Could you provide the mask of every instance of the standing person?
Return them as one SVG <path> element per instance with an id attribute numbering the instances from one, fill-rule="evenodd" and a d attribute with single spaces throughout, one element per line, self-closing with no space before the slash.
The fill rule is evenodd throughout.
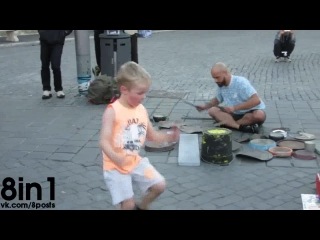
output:
<path id="1" fill-rule="evenodd" d="M 131 47 L 131 61 L 133 61 L 137 63 L 138 63 L 138 30 L 124 30 L 124 32 L 130 35 Z"/>
<path id="2" fill-rule="evenodd" d="M 54 89 L 56 93 L 58 98 L 64 98 L 65 96 L 62 85 L 61 66 L 61 60 L 63 49 L 64 44 L 66 36 L 70 34 L 74 30 L 38 30 L 40 37 L 40 57 L 42 66 L 41 67 L 41 76 L 43 88 L 43 92 L 42 99 L 48 99 L 52 97 L 51 91 L 50 68 L 51 63 L 51 68 L 53 72 L 54 85 Z"/>
<path id="3" fill-rule="evenodd" d="M 290 56 L 294 49 L 296 40 L 295 34 L 293 30 L 279 30 L 276 34 L 274 42 L 274 47 L 273 51 L 275 56 L 276 57 L 275 62 L 279 62 L 281 57 L 283 57 L 287 62 L 291 62 Z"/>
<path id="4" fill-rule="evenodd" d="M 94 75 L 94 76 L 98 76 L 100 74 L 101 70 L 101 53 L 100 38 L 100 34 L 104 33 L 104 30 L 94 30 L 94 40 L 95 52 L 97 67 L 96 65 L 93 69 L 92 67 L 92 71 Z"/>
<path id="5" fill-rule="evenodd" d="M 208 110 L 209 115 L 218 122 L 223 123 L 224 126 L 240 130 L 240 131 L 252 133 L 258 133 L 258 127 L 266 120 L 266 115 L 264 111 L 265 105 L 258 95 L 256 90 L 246 78 L 239 76 L 232 75 L 225 64 L 221 62 L 217 62 L 211 69 L 211 75 L 218 86 L 217 95 L 208 103 L 196 107 L 198 111 Z M 220 103 L 224 103 L 225 107 L 219 106 Z"/>
<path id="6" fill-rule="evenodd" d="M 122 210 L 145 209 L 149 209 L 149 205 L 164 191 L 166 186 L 164 177 L 154 168 L 146 157 L 141 157 L 139 152 L 146 139 L 158 142 L 175 142 L 179 140 L 180 132 L 178 128 L 174 127 L 171 134 L 167 134 L 154 129 L 150 120 L 146 109 L 142 103 L 151 85 L 151 78 L 148 72 L 135 62 L 131 61 L 121 66 L 116 77 L 119 89 L 121 94 L 119 99 L 107 106 L 103 115 L 100 139 L 100 146 L 102 150 L 103 160 L 103 174 L 106 185 L 111 195 L 113 204 L 119 206 Z M 137 183 L 144 196 L 140 204 L 135 204 L 132 182 Z"/>

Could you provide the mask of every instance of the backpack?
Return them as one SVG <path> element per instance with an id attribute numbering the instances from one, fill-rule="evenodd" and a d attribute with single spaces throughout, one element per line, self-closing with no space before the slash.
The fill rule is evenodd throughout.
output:
<path id="1" fill-rule="evenodd" d="M 115 78 L 113 77 L 108 76 L 104 74 L 105 75 L 100 75 L 95 78 L 89 85 L 87 97 L 89 102 L 93 104 L 106 104 L 110 102 L 114 97 L 116 97 L 118 92 Z"/>
<path id="2" fill-rule="evenodd" d="M 138 37 L 143 38 L 147 38 L 151 36 L 152 34 L 152 30 L 138 30 Z"/>

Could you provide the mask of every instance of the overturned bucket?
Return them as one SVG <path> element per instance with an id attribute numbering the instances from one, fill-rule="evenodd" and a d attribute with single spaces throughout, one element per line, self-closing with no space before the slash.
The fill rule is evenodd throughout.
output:
<path id="1" fill-rule="evenodd" d="M 224 128 L 216 128 L 209 130 L 205 131 L 202 136 L 201 155 L 201 160 L 205 162 L 223 165 L 227 165 L 233 160 L 232 145 L 232 131 L 228 129 Z"/>

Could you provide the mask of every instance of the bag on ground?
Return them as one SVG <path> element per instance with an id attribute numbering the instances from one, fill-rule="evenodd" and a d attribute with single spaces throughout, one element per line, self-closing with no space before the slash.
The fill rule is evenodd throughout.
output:
<path id="1" fill-rule="evenodd" d="M 152 34 L 152 30 L 138 30 L 138 37 L 143 38 L 147 38 L 151 36 Z"/>
<path id="2" fill-rule="evenodd" d="M 100 75 L 95 78 L 90 84 L 88 91 L 87 97 L 89 102 L 93 104 L 106 104 L 110 102 L 110 101 L 114 96 L 117 92 L 117 88 L 115 78 L 104 74 L 105 75 Z"/>

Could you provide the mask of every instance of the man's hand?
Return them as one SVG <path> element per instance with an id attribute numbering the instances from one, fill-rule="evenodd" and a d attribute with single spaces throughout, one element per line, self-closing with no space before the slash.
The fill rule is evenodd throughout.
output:
<path id="1" fill-rule="evenodd" d="M 235 109 L 233 106 L 229 106 L 231 107 L 221 107 L 220 109 L 225 112 L 230 114 L 234 113 Z"/>
<path id="2" fill-rule="evenodd" d="M 205 110 L 208 109 L 206 105 L 207 104 L 203 105 L 196 105 L 197 112 L 198 110 L 200 112 Z"/>

